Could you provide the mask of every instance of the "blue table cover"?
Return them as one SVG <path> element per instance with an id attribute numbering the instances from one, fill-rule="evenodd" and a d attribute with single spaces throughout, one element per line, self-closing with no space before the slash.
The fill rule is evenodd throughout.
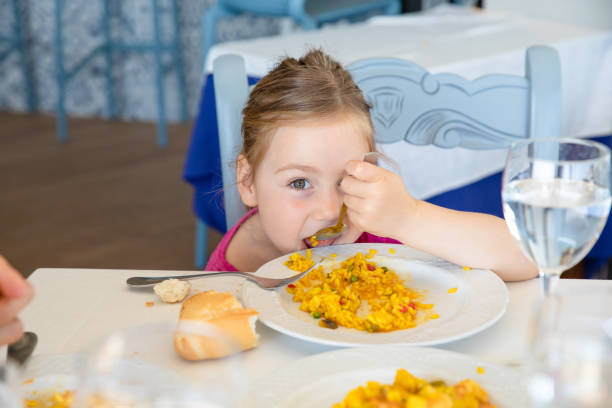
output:
<path id="1" fill-rule="evenodd" d="M 202 92 L 198 114 L 195 120 L 183 173 L 183 178 L 195 187 L 193 209 L 197 217 L 210 226 L 224 233 L 226 230 L 223 203 L 222 182 L 214 90 L 212 74 L 208 74 Z M 437 205 L 457 210 L 481 212 L 503 217 L 501 199 L 501 171 L 469 185 L 443 193 L 426 200 Z M 612 257 L 612 217 L 609 217 L 606 225 L 598 241 L 587 257 L 585 264 L 587 277 Z M 612 136 L 592 138 L 612 147 Z M 248 77 L 249 86 L 255 84 L 260 78 Z"/>

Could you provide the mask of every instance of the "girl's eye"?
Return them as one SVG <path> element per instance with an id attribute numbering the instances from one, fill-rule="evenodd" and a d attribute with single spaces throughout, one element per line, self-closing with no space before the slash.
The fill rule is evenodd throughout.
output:
<path id="1" fill-rule="evenodd" d="M 302 190 L 308 188 L 310 184 L 307 180 L 303 178 L 299 178 L 294 180 L 289 183 L 290 187 L 291 187 L 297 190 Z"/>

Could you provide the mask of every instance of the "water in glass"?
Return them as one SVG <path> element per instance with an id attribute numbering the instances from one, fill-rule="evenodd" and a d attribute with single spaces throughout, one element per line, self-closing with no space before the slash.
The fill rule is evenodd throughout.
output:
<path id="1" fill-rule="evenodd" d="M 578 263 L 593 246 L 605 225 L 611 202 L 609 190 L 586 181 L 559 179 L 548 180 L 524 179 L 510 182 L 503 193 L 504 213 L 511 233 L 518 241 L 523 251 L 544 273 L 559 274 Z"/>
<path id="2" fill-rule="evenodd" d="M 524 254 L 538 266 L 542 283 L 542 290 L 545 295 L 552 293 L 561 273 L 576 264 L 583 259 L 596 242 L 606 222 L 610 209 L 610 149 L 603 144 L 587 140 L 555 138 L 551 139 L 533 139 L 515 144 L 509 150 L 503 177 L 502 193 L 504 216 L 511 233 L 518 242 Z"/>

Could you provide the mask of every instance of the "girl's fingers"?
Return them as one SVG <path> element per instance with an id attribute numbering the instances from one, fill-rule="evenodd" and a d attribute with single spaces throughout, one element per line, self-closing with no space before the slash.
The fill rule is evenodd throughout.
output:
<path id="1" fill-rule="evenodd" d="M 366 201 L 366 200 L 360 197 L 352 195 L 349 195 L 345 194 L 344 196 L 344 200 L 343 200 L 347 207 L 347 211 L 352 211 L 358 213 L 362 212 L 363 208 L 365 207 Z"/>
<path id="2" fill-rule="evenodd" d="M 347 204 L 347 216 L 350 221 L 354 225 L 359 229 L 363 231 L 365 231 L 364 227 L 361 223 L 360 221 L 361 217 L 360 213 L 350 208 L 349 209 Z"/>
<path id="3" fill-rule="evenodd" d="M 7 324 L 0 326 L 0 344 L 11 344 L 19 340 L 23 333 L 23 325 L 19 319 L 15 318 Z"/>
<path id="4" fill-rule="evenodd" d="M 347 174 L 356 178 L 360 180 L 370 182 L 374 182 L 379 180 L 383 178 L 385 170 L 373 164 L 362 161 L 354 160 L 350 160 L 347 164 L 345 168 Z"/>
<path id="5" fill-rule="evenodd" d="M 340 186 L 342 191 L 347 195 L 358 196 L 356 197 L 366 198 L 372 190 L 372 183 L 358 179 L 350 175 L 346 175 L 343 179 Z"/>

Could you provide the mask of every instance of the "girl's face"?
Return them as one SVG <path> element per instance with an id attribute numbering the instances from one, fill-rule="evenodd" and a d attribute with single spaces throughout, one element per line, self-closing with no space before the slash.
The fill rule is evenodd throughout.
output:
<path id="1" fill-rule="evenodd" d="M 345 173 L 344 168 L 349 160 L 361 160 L 369 150 L 366 134 L 369 130 L 364 120 L 353 115 L 342 115 L 323 121 L 302 121 L 279 128 L 271 138 L 270 144 L 256 172 L 254 182 L 245 188 L 241 188 L 241 194 L 246 204 L 252 206 L 257 205 L 262 229 L 266 236 L 281 254 L 284 254 L 309 247 L 308 238 L 322 228 L 331 226 L 336 224 L 343 201 L 343 196 L 339 186 Z M 319 242 L 318 246 L 354 242 L 362 232 L 352 225 L 347 216 L 344 221 L 347 227 L 341 235 L 333 240 Z"/>

